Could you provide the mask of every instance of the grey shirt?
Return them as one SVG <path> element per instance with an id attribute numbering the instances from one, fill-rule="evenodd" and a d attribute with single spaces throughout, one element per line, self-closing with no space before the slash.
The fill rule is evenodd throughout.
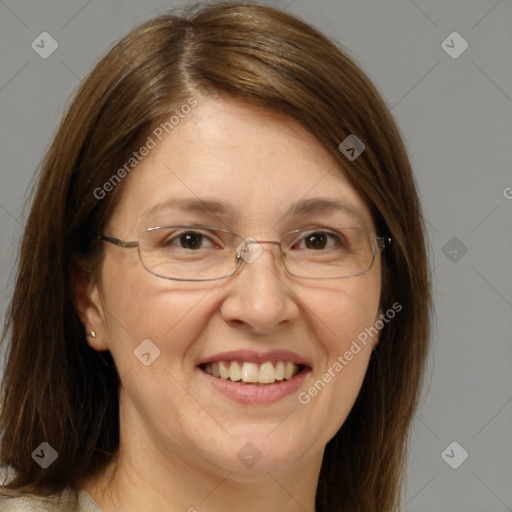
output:
<path id="1" fill-rule="evenodd" d="M 52 495 L 48 497 L 41 497 L 31 494 L 27 494 L 22 496 L 8 497 L 1 494 L 1 486 L 0 489 L 0 512 L 103 512 L 87 492 L 83 490 L 77 491 L 69 487 L 65 488 L 61 493 Z"/>

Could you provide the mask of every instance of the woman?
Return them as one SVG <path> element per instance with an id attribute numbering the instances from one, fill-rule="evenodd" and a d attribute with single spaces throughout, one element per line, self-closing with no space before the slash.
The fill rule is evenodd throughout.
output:
<path id="1" fill-rule="evenodd" d="M 10 342 L 3 386 L 1 464 L 12 471 L 2 490 L 1 510 L 37 510 L 190 511 L 397 511 L 406 454 L 407 433 L 417 402 L 427 352 L 431 303 L 423 223 L 411 168 L 398 131 L 378 93 L 361 70 L 326 38 L 297 19 L 268 7 L 239 3 L 222 3 L 195 8 L 183 17 L 164 15 L 132 31 L 102 59 L 79 89 L 46 156 L 22 242 L 17 282 L 4 334 Z"/>

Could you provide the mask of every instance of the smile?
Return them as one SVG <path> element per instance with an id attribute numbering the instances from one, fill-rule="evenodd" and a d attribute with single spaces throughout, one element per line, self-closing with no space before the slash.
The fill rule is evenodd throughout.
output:
<path id="1" fill-rule="evenodd" d="M 289 361 L 267 361 L 260 364 L 252 362 L 226 361 L 215 361 L 217 362 L 207 363 L 199 366 L 204 372 L 217 378 L 246 384 L 259 385 L 268 385 L 283 381 L 290 380 L 302 371 L 304 367 Z"/>

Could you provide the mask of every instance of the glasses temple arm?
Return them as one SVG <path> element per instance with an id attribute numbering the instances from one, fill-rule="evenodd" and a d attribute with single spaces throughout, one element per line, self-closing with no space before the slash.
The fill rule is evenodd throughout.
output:
<path id="1" fill-rule="evenodd" d="M 126 242 L 116 238 L 102 235 L 97 235 L 98 239 L 108 242 L 123 248 L 131 248 L 138 247 L 139 243 L 136 241 L 130 242 Z"/>

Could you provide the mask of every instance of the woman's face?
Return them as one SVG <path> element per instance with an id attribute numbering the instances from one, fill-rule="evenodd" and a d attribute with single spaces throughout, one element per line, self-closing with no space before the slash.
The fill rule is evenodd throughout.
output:
<path id="1" fill-rule="evenodd" d="M 277 244 L 261 244 L 262 252 L 250 263 L 244 262 L 238 272 L 226 279 L 198 282 L 161 279 L 142 266 L 136 249 L 125 249 L 105 242 L 99 282 L 92 289 L 93 302 L 86 311 L 86 328 L 97 333 L 89 342 L 96 350 L 111 350 L 120 377 L 121 445 L 128 449 L 130 441 L 164 460 L 185 460 L 189 464 L 239 473 L 307 464 L 320 461 L 325 446 L 345 420 L 359 392 L 376 337 L 345 358 L 360 333 L 373 325 L 378 317 L 381 286 L 380 252 L 368 273 L 343 279 L 322 280 L 297 278 L 287 273 L 282 265 Z M 279 241 L 288 231 L 315 226 L 365 227 L 375 234 L 369 208 L 344 175 L 335 159 L 295 121 L 260 111 L 234 101 L 202 98 L 195 109 L 161 141 L 149 153 L 125 179 L 123 194 L 104 234 L 126 241 L 138 240 L 145 228 L 186 223 L 228 229 L 244 238 Z M 257 378 L 271 383 L 245 383 L 208 374 L 218 370 L 204 364 L 222 361 L 232 379 L 238 378 L 234 361 L 249 380 Z M 337 208 L 316 208 L 313 203 L 297 212 L 293 207 L 312 198 L 347 203 L 353 211 Z M 300 364 L 303 369 L 294 378 L 283 379 L 283 365 L 277 362 Z M 223 208 L 213 209 L 208 202 L 216 202 Z"/>

